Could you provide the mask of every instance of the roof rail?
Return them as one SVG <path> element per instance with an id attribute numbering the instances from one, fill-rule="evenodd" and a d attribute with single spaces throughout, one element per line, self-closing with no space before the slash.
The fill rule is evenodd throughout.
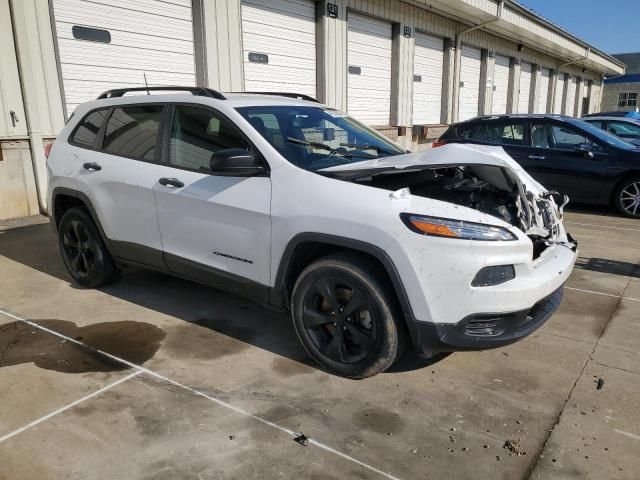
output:
<path id="1" fill-rule="evenodd" d="M 263 95 L 275 96 L 279 96 L 298 99 L 317 103 L 321 103 L 317 99 L 311 96 L 305 94 L 301 94 L 290 92 L 275 92 L 253 91 L 245 91 L 243 92 L 230 92 L 228 93 L 240 94 Z"/>
<path id="2" fill-rule="evenodd" d="M 210 88 L 200 87 L 170 86 L 154 86 L 150 87 L 134 87 L 113 89 L 104 92 L 97 97 L 99 99 L 122 97 L 125 93 L 132 92 L 170 91 L 181 91 L 190 92 L 194 95 L 200 96 L 204 96 L 221 100 L 225 100 L 227 98 L 219 92 Z"/>

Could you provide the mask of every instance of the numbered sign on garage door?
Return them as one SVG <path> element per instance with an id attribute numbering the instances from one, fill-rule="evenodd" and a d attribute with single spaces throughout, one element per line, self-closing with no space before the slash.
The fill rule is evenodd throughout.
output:
<path id="1" fill-rule="evenodd" d="M 480 82 L 481 60 L 481 50 L 479 49 L 463 45 L 461 53 L 460 74 L 460 82 L 458 112 L 458 120 L 461 121 L 478 116 L 479 104 Z"/>
<path id="2" fill-rule="evenodd" d="M 392 28 L 390 23 L 350 12 L 348 19 L 348 50 L 347 54 L 348 68 L 348 95 L 347 99 L 348 111 L 351 115 L 368 124 L 381 126 L 389 124 L 390 110 L 391 80 Z"/>
<path id="3" fill-rule="evenodd" d="M 518 108 L 517 113 L 529 113 L 529 103 L 531 90 L 532 74 L 532 65 L 529 63 L 523 63 L 521 64 L 520 79 L 518 102 Z"/>
<path id="4" fill-rule="evenodd" d="M 195 72 L 192 15 L 190 0 L 174 0 L 170 2 L 158 0 L 148 0 L 128 3 L 121 0 L 98 0 L 89 2 L 81 0 L 53 0 L 52 4 L 55 21 L 55 31 L 59 54 L 60 66 L 67 112 L 69 116 L 78 104 L 96 98 L 102 91 L 119 87 L 145 85 L 145 73 L 149 85 L 179 85 L 194 86 L 196 81 Z"/>
<path id="5" fill-rule="evenodd" d="M 547 113 L 547 103 L 549 90 L 550 74 L 550 70 L 546 68 L 542 68 L 539 81 L 536 89 L 537 97 L 535 113 Z"/>
<path id="6" fill-rule="evenodd" d="M 415 37 L 413 99 L 413 124 L 417 125 L 428 124 L 439 124 L 441 120 L 442 87 L 443 75 L 443 55 L 444 43 L 442 38 L 416 32 Z"/>
<path id="7" fill-rule="evenodd" d="M 497 55 L 495 57 L 494 76 L 493 85 L 492 108 L 491 114 L 505 114 L 507 111 L 508 88 L 510 69 L 510 61 L 508 57 Z"/>
<path id="8" fill-rule="evenodd" d="M 316 53 L 315 8 L 314 2 L 310 0 L 242 0 L 242 30 L 244 65 L 244 82 L 246 91 L 275 91 L 299 93 L 316 97 Z"/>

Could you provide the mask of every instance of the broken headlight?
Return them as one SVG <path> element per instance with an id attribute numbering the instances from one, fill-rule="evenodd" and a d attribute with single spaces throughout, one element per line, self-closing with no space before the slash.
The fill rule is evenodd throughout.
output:
<path id="1" fill-rule="evenodd" d="M 502 227 L 472 222 L 420 215 L 405 213 L 401 213 L 401 219 L 409 229 L 417 233 L 426 235 L 470 240 L 493 241 L 509 241 L 518 239 L 515 235 L 507 229 Z"/>

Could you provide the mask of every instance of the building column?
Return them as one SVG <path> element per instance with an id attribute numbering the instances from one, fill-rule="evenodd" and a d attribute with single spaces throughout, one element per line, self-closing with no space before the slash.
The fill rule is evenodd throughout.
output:
<path id="1" fill-rule="evenodd" d="M 583 88 L 585 79 L 581 77 L 576 77 L 576 89 L 574 103 L 574 109 L 575 117 L 578 118 L 581 116 L 582 110 Z"/>
<path id="2" fill-rule="evenodd" d="M 508 86 L 507 109 L 507 113 L 517 113 L 518 100 L 520 84 L 520 58 L 511 57 L 510 61 L 509 82 Z"/>
<path id="3" fill-rule="evenodd" d="M 204 46 L 201 56 L 206 63 L 206 67 L 198 80 L 205 79 L 207 86 L 224 91 L 244 91 L 244 81 L 241 15 L 241 0 L 202 0 L 200 16 L 203 31 L 207 33 L 202 35 Z"/>
<path id="4" fill-rule="evenodd" d="M 324 0 L 316 2 L 317 81 L 318 99 L 325 104 L 343 111 L 347 111 L 347 93 L 348 77 L 347 72 L 348 68 L 347 59 L 347 0 Z"/>
<path id="5" fill-rule="evenodd" d="M 415 43 L 414 33 L 413 27 L 395 22 L 393 25 L 392 66 L 391 99 L 391 112 L 390 121 L 392 126 L 412 126 L 413 85 L 413 62 Z"/>
<path id="6" fill-rule="evenodd" d="M 441 122 L 443 124 L 451 124 L 454 120 L 453 110 L 454 104 L 453 98 L 454 92 L 454 73 L 455 51 L 455 41 L 451 38 L 445 38 L 444 41 L 443 78 L 443 83 L 441 105 L 442 105 Z"/>
<path id="7" fill-rule="evenodd" d="M 481 65 L 480 84 L 481 86 L 479 100 L 479 115 L 486 115 L 491 114 L 492 107 L 493 85 L 495 58 L 494 54 L 486 49 L 481 49 Z"/>
<path id="8" fill-rule="evenodd" d="M 529 105 L 529 112 L 536 113 L 536 109 L 539 98 L 541 94 L 540 90 L 541 76 L 541 66 L 538 64 L 532 64 L 532 81 L 530 90 Z"/>

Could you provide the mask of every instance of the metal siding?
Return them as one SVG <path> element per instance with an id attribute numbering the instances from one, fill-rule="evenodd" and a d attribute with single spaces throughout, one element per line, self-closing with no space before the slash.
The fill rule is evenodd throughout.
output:
<path id="1" fill-rule="evenodd" d="M 547 103 L 549 90 L 550 74 L 550 70 L 546 68 L 542 68 L 539 79 L 539 83 L 537 89 L 537 94 L 536 99 L 537 99 L 535 111 L 534 113 L 547 113 Z"/>
<path id="2" fill-rule="evenodd" d="M 491 113 L 496 114 L 507 114 L 508 92 L 508 88 L 510 69 L 510 58 L 496 54 L 495 58 L 494 71 L 493 86 L 492 109 Z"/>
<path id="3" fill-rule="evenodd" d="M 390 116 L 391 72 L 392 44 L 392 24 L 358 14 L 349 11 L 348 24 L 348 65 L 362 68 L 360 74 L 348 74 L 348 110 L 353 116 L 370 125 L 388 125 Z"/>
<path id="4" fill-rule="evenodd" d="M 518 102 L 518 108 L 517 113 L 529 113 L 529 103 L 531 90 L 532 76 L 532 64 L 522 62 L 521 66 L 520 75 L 520 80 Z"/>
<path id="5" fill-rule="evenodd" d="M 242 0 L 242 29 L 245 91 L 287 91 L 316 96 L 316 43 L 315 4 L 309 0 Z M 249 62 L 249 52 L 259 53 L 268 55 L 268 64 Z"/>
<path id="6" fill-rule="evenodd" d="M 413 74 L 422 77 L 420 82 L 413 82 L 413 124 L 439 124 L 441 119 L 441 114 L 444 50 L 443 39 L 422 33 L 415 32 L 414 70 Z"/>
<path id="7" fill-rule="evenodd" d="M 167 3 L 160 0 L 141 0 L 133 3 L 122 0 L 103 0 L 91 3 L 80 0 L 54 0 L 53 5 L 61 70 L 65 95 L 67 114 L 71 114 L 78 104 L 93 99 L 104 90 L 120 86 L 144 86 L 146 78 L 149 85 L 195 85 L 193 31 L 190 0 L 184 0 Z M 108 30 L 111 36 L 111 43 L 100 43 L 74 39 L 71 28 L 75 25 Z"/>
<path id="8" fill-rule="evenodd" d="M 460 70 L 460 82 L 458 110 L 458 121 L 461 121 L 478 116 L 478 109 L 480 88 L 481 66 L 481 50 L 463 44 L 461 53 Z"/>

